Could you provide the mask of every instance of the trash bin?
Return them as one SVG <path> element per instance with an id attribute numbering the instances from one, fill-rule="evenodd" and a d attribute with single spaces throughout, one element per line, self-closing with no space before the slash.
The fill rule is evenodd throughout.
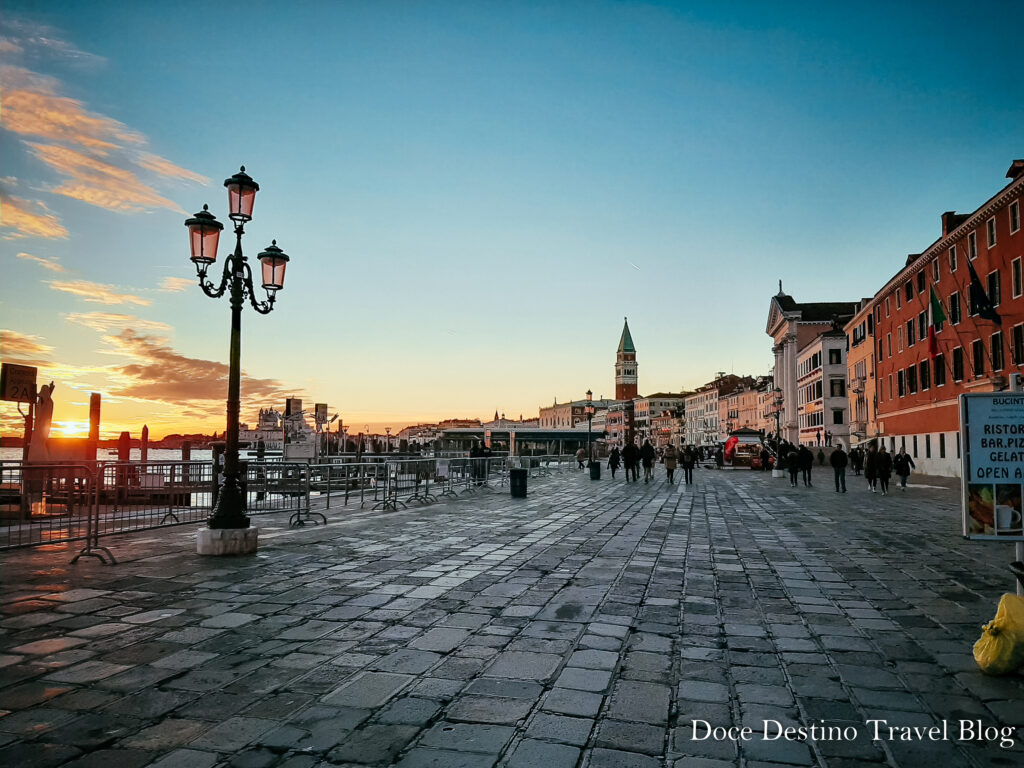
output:
<path id="1" fill-rule="evenodd" d="M 597 461 L 593 461 L 590 465 L 590 480 L 601 480 L 601 464 Z"/>
<path id="2" fill-rule="evenodd" d="M 525 498 L 527 495 L 527 484 L 528 470 L 524 468 L 514 468 L 509 470 L 510 482 L 510 488 L 511 496 L 515 498 Z"/>

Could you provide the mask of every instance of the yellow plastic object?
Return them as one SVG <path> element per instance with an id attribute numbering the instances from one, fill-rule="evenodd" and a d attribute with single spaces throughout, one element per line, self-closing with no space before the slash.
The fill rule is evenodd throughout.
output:
<path id="1" fill-rule="evenodd" d="M 995 618 L 985 626 L 981 637 L 973 647 L 974 658 L 984 673 L 995 675 L 1006 674 L 1024 666 L 1024 597 L 1005 593 L 1000 600 Z"/>

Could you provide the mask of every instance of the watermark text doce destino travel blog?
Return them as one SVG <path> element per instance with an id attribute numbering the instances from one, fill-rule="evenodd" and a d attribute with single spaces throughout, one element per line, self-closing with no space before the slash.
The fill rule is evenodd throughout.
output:
<path id="1" fill-rule="evenodd" d="M 810 741 L 821 742 L 856 741 L 862 734 L 875 741 L 902 742 L 964 742 L 981 741 L 997 743 L 1002 749 L 1010 749 L 1016 744 L 1014 727 L 991 724 L 978 720 L 942 720 L 931 726 L 915 726 L 895 724 L 883 719 L 868 719 L 861 725 L 832 723 L 822 720 L 810 725 L 789 726 L 772 719 L 763 720 L 761 729 L 757 730 L 747 726 L 714 726 L 704 719 L 691 720 L 692 732 L 690 737 L 691 741 Z"/>

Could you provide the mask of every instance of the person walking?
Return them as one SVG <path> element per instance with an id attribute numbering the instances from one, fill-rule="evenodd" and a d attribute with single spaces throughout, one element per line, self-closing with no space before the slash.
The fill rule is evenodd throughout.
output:
<path id="1" fill-rule="evenodd" d="M 625 470 L 626 481 L 629 482 L 632 476 L 633 481 L 638 481 L 638 466 L 640 458 L 640 451 L 635 442 L 631 442 L 625 446 L 622 452 L 622 456 Z"/>
<path id="2" fill-rule="evenodd" d="M 836 492 L 846 493 L 846 469 L 848 462 L 848 456 L 844 451 L 841 443 L 839 443 L 834 450 L 830 458 L 830 463 L 834 471 Z"/>
<path id="3" fill-rule="evenodd" d="M 692 445 L 688 445 L 683 450 L 681 460 L 682 467 L 684 474 L 684 482 L 688 485 L 693 484 L 693 470 L 697 460 L 697 457 Z"/>
<path id="4" fill-rule="evenodd" d="M 792 488 L 798 486 L 798 478 L 800 470 L 800 456 L 798 450 L 792 449 L 786 456 L 786 466 L 788 470 Z"/>
<path id="5" fill-rule="evenodd" d="M 823 450 L 820 447 L 817 454 L 817 458 L 819 466 L 824 466 L 825 462 L 826 456 Z"/>
<path id="6" fill-rule="evenodd" d="M 672 444 L 668 444 L 664 449 L 663 458 L 667 476 L 667 480 L 670 484 L 674 484 L 674 474 L 677 464 L 677 457 L 675 448 Z"/>
<path id="7" fill-rule="evenodd" d="M 809 487 L 812 485 L 811 480 L 811 476 L 814 460 L 814 456 L 810 449 L 805 445 L 801 445 L 798 453 L 799 457 L 799 466 L 802 472 L 802 477 L 805 487 Z"/>
<path id="8" fill-rule="evenodd" d="M 893 458 L 893 468 L 895 473 L 900 479 L 900 485 L 901 491 L 906 491 L 907 480 L 911 472 L 915 465 L 911 457 L 905 451 L 901 446 L 900 452 Z"/>
<path id="9" fill-rule="evenodd" d="M 863 451 L 859 448 L 850 449 L 849 456 L 849 462 L 852 467 L 855 476 L 859 476 L 861 473 L 863 461 Z"/>
<path id="10" fill-rule="evenodd" d="M 616 471 L 621 463 L 621 455 L 618 446 L 615 445 L 609 455 L 608 461 L 608 465 L 612 478 L 614 479 Z"/>
<path id="11" fill-rule="evenodd" d="M 864 476 L 872 493 L 876 492 L 876 488 L 878 469 L 878 454 L 877 447 L 872 443 L 867 449 L 864 462 Z"/>
<path id="12" fill-rule="evenodd" d="M 648 439 L 645 439 L 644 443 L 640 450 L 640 455 L 644 470 L 644 479 L 646 483 L 653 478 L 653 468 L 655 456 L 655 449 Z"/>
<path id="13" fill-rule="evenodd" d="M 889 486 L 889 481 L 892 473 L 893 465 L 892 458 L 883 445 L 879 451 L 876 459 L 877 465 L 877 477 L 883 496 L 887 495 Z"/>
<path id="14" fill-rule="evenodd" d="M 585 467 L 584 462 L 586 458 L 586 452 L 582 447 L 577 450 L 575 456 L 578 463 L 578 469 L 583 470 Z"/>

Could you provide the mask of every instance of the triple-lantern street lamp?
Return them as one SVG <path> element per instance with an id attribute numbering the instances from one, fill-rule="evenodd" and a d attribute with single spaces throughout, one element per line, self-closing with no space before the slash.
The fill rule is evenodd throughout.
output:
<path id="1" fill-rule="evenodd" d="M 783 403 L 782 390 L 777 387 L 772 390 L 773 400 L 775 409 L 776 431 L 776 445 L 781 441 L 780 429 L 781 415 Z"/>
<path id="2" fill-rule="evenodd" d="M 249 528 L 250 522 L 244 511 L 246 504 L 239 477 L 238 437 L 239 433 L 240 386 L 241 309 L 246 298 L 257 313 L 268 314 L 273 310 L 277 291 L 283 288 L 285 271 L 289 258 L 276 244 L 276 240 L 257 256 L 261 264 L 262 286 L 268 296 L 266 300 L 257 302 L 250 266 L 242 251 L 242 239 L 245 223 L 251 220 L 254 201 L 259 185 L 247 174 L 243 165 L 240 171 L 223 182 L 228 191 L 229 217 L 235 224 L 236 245 L 233 254 L 226 259 L 219 287 L 207 279 L 207 270 L 216 260 L 219 237 L 223 226 L 208 210 L 208 205 L 185 222 L 190 234 L 191 261 L 195 264 L 200 287 L 207 296 L 216 299 L 229 292 L 231 312 L 231 322 L 224 479 L 208 527 L 212 529 L 228 529 Z"/>
<path id="3" fill-rule="evenodd" d="M 593 463 L 593 455 L 591 438 L 592 430 L 592 422 L 595 412 L 595 408 L 593 404 L 593 396 L 592 391 L 588 389 L 586 393 L 587 403 L 584 410 L 588 423 L 588 466 Z"/>

